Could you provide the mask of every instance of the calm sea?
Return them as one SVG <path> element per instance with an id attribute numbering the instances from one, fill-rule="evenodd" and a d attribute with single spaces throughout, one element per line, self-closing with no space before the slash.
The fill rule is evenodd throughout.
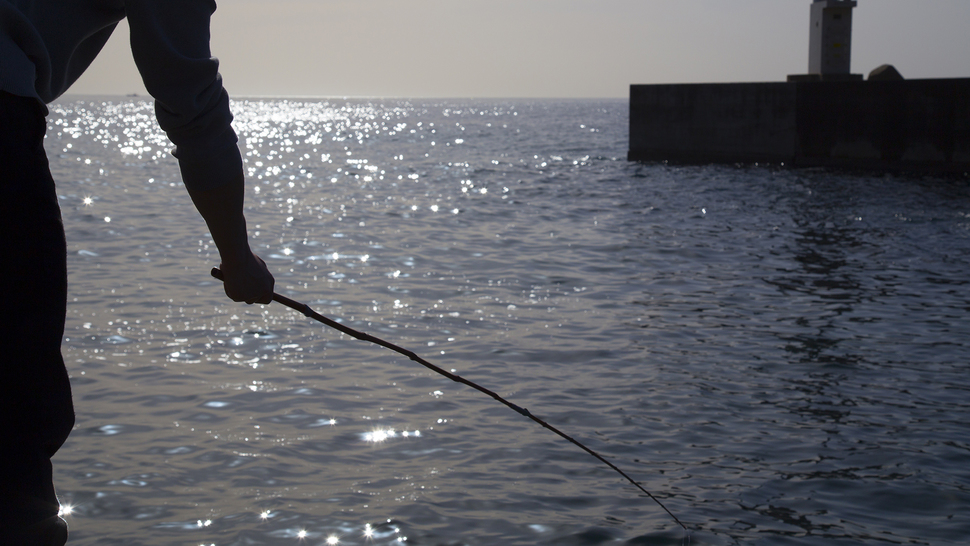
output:
<path id="1" fill-rule="evenodd" d="M 970 185 L 965 179 L 839 173 L 763 166 L 681 166 L 627 163 L 627 101 L 447 100 L 238 100 L 233 105 L 249 182 L 247 212 L 255 247 L 276 274 L 278 291 L 346 324 L 386 339 L 505 396 L 599 452 L 637 480 L 691 528 L 690 545 L 966 544 L 970 526 Z M 249 306 L 232 303 L 209 273 L 219 256 L 183 188 L 149 101 L 137 98 L 63 100 L 51 108 L 47 143 L 68 233 L 70 290 L 64 350 L 75 392 L 78 426 L 55 459 L 56 479 L 75 545 L 516 545 L 683 544 L 684 532 L 660 507 L 593 457 L 492 400 L 385 349 L 346 337 L 279 305 Z"/>

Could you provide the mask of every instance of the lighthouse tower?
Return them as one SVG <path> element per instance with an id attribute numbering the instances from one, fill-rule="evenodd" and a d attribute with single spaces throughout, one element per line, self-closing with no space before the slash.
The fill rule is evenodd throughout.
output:
<path id="1" fill-rule="evenodd" d="M 826 75 L 831 74 L 850 74 L 852 31 L 852 13 L 857 4 L 856 0 L 816 0 L 811 7 L 811 23 L 809 47 L 809 73 Z"/>
<path id="2" fill-rule="evenodd" d="M 789 80 L 862 80 L 862 75 L 851 73 L 852 19 L 853 10 L 857 5 L 857 0 L 814 0 L 811 6 L 808 75 L 792 76 Z"/>

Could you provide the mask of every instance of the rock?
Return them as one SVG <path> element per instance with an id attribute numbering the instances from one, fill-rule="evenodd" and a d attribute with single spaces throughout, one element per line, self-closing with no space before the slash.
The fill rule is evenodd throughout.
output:
<path id="1" fill-rule="evenodd" d="M 904 80 L 903 76 L 898 71 L 895 67 L 889 64 L 884 64 L 869 72 L 868 80 L 873 81 L 897 81 Z"/>

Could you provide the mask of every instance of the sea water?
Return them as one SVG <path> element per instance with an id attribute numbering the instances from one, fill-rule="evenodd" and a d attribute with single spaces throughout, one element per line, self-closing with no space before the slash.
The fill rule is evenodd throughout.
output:
<path id="1" fill-rule="evenodd" d="M 232 103 L 248 180 L 246 213 L 254 247 L 277 276 L 277 291 L 334 319 L 412 350 L 433 363 L 495 391 L 573 436 L 627 472 L 690 528 L 691 545 L 962 544 L 970 534 L 970 190 L 967 179 L 793 169 L 778 165 L 684 166 L 628 163 L 626 100 L 239 100 Z M 498 403 L 382 348 L 336 332 L 278 304 L 249 306 L 230 302 L 209 272 L 219 255 L 182 186 L 170 146 L 144 98 L 65 99 L 51 107 L 47 144 L 69 241 L 69 306 L 63 349 L 73 383 L 78 426 L 54 460 L 57 486 L 74 545 L 506 545 L 683 544 L 685 533 L 659 506 L 598 460 Z"/>

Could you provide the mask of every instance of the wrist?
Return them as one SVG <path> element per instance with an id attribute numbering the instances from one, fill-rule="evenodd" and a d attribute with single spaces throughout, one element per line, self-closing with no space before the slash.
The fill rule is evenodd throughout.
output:
<path id="1" fill-rule="evenodd" d="M 235 269 L 244 268 L 252 265 L 255 260 L 255 256 L 247 242 L 219 246 L 220 259 L 224 268 Z"/>

